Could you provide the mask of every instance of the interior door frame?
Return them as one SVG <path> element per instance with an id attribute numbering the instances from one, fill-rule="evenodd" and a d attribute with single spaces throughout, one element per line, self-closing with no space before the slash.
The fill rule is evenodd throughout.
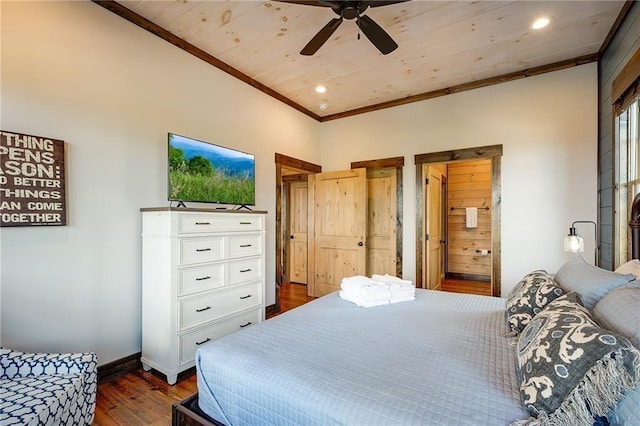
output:
<path id="1" fill-rule="evenodd" d="M 403 246 L 403 177 L 404 157 L 393 157 L 389 158 L 351 162 L 351 169 L 362 168 L 369 170 L 388 168 L 396 168 L 396 276 L 402 278 Z"/>
<path id="2" fill-rule="evenodd" d="M 276 218 L 275 222 L 276 230 L 276 250 L 275 305 L 271 305 L 267 307 L 267 316 L 280 311 L 280 287 L 283 283 L 285 278 L 284 265 L 284 259 L 286 246 L 287 232 L 286 220 L 287 202 L 286 191 L 284 190 L 285 180 L 284 176 L 288 174 L 313 174 L 322 172 L 322 166 L 314 164 L 275 152 L 276 178 Z"/>
<path id="3" fill-rule="evenodd" d="M 492 204 L 491 208 L 492 260 L 492 271 L 491 282 L 492 296 L 501 297 L 501 163 L 501 158 L 503 154 L 503 145 L 495 145 L 415 155 L 416 175 L 416 286 L 422 289 L 423 285 L 424 229 L 423 225 L 427 219 L 427 213 L 423 207 L 425 202 L 423 194 L 425 178 L 422 165 L 434 163 L 449 163 L 485 159 L 491 159 L 492 169 Z"/>

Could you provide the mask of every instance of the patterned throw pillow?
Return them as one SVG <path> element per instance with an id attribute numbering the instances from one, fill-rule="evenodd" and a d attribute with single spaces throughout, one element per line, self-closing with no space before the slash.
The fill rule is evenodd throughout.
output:
<path id="1" fill-rule="evenodd" d="M 553 424 L 592 425 L 595 416 L 606 416 L 626 394 L 640 383 L 640 354 L 627 339 L 616 333 L 600 328 L 591 318 L 587 309 L 579 303 L 580 299 L 576 293 L 569 293 L 552 302 L 525 327 L 518 341 L 517 351 L 521 399 L 528 412 L 536 417 L 540 425 Z"/>
<path id="2" fill-rule="evenodd" d="M 550 275 L 545 271 L 539 269 L 528 274 L 512 289 L 507 298 L 506 305 L 508 317 L 508 323 L 511 331 L 517 334 L 521 332 L 524 328 L 547 304 L 566 293 L 563 289 L 558 286 Z"/>

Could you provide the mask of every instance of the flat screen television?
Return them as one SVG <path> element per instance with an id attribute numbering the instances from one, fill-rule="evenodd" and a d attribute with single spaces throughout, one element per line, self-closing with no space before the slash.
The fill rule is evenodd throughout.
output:
<path id="1" fill-rule="evenodd" d="M 255 159 L 253 154 L 236 150 L 172 133 L 168 133 L 168 201 L 212 203 L 241 206 L 255 206 Z"/>

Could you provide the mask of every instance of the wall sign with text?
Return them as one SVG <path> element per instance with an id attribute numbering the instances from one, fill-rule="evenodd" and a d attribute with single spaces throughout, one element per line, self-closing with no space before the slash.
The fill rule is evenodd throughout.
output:
<path id="1" fill-rule="evenodd" d="M 45 226 L 66 225 L 65 173 L 64 152 L 65 146 L 64 141 L 0 130 L 0 227 L 29 226 Z"/>

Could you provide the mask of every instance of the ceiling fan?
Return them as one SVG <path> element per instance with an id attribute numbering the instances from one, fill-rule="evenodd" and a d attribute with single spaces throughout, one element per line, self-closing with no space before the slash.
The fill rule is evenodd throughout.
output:
<path id="1" fill-rule="evenodd" d="M 277 0 L 282 2 L 289 3 L 312 6 L 325 7 L 329 7 L 340 17 L 331 19 L 309 42 L 301 51 L 300 54 L 310 56 L 316 53 L 319 48 L 327 41 L 345 19 L 349 20 L 356 19 L 356 23 L 359 28 L 378 50 L 385 55 L 395 50 L 398 46 L 394 40 L 371 18 L 363 14 L 369 7 L 373 8 L 405 2 L 410 0 L 382 0 L 360 1 L 336 1 L 314 0 Z"/>

